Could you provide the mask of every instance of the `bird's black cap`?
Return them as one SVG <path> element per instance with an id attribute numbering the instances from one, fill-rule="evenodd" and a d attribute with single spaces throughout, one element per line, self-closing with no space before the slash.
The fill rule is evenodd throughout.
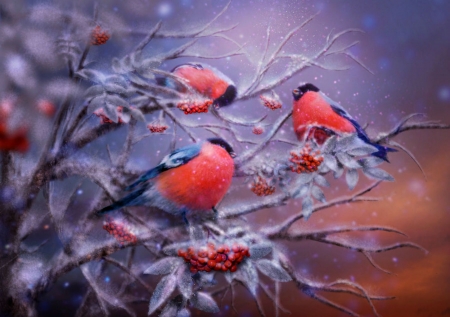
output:
<path id="1" fill-rule="evenodd" d="M 233 85 L 229 85 L 223 95 L 214 100 L 214 105 L 217 107 L 222 107 L 230 105 L 234 100 L 237 94 L 237 90 L 235 86 Z"/>
<path id="2" fill-rule="evenodd" d="M 236 155 L 232 148 L 226 141 L 221 138 L 211 138 L 207 139 L 207 141 L 213 144 L 219 145 L 220 146 L 226 150 L 230 155 L 231 157 L 235 157 Z"/>
<path id="3" fill-rule="evenodd" d="M 317 87 L 310 83 L 308 83 L 303 85 L 298 87 L 298 88 L 293 90 L 293 96 L 296 101 L 300 99 L 305 93 L 309 91 L 318 92 L 319 90 Z"/>

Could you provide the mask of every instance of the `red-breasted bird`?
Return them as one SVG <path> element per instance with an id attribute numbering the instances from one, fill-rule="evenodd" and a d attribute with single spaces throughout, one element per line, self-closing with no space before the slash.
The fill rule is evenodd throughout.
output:
<path id="1" fill-rule="evenodd" d="M 180 214 L 187 224 L 186 214 L 190 212 L 199 212 L 212 210 L 217 213 L 215 207 L 222 199 L 230 187 L 234 170 L 233 158 L 235 155 L 230 145 L 221 138 L 211 138 L 199 144 L 194 144 L 177 149 L 165 157 L 160 164 L 143 174 L 133 183 L 126 188 L 127 191 L 134 190 L 118 201 L 98 211 L 96 215 L 101 215 L 126 206 L 153 206 L 172 214 Z M 152 183 L 148 182 L 153 179 Z"/>
<path id="2" fill-rule="evenodd" d="M 231 79 L 230 79 L 218 70 L 211 66 L 203 63 L 186 63 L 175 67 L 170 71 L 175 75 L 186 80 L 185 84 L 202 95 L 213 100 L 213 105 L 217 107 L 221 107 L 229 105 L 233 102 L 237 94 L 237 91 L 235 86 Z M 179 83 L 176 79 L 165 77 L 165 78 L 156 78 L 158 84 L 183 92 L 186 92 L 186 87 Z"/>
<path id="3" fill-rule="evenodd" d="M 360 139 L 366 143 L 375 147 L 379 150 L 371 154 L 388 162 L 387 152 L 396 152 L 397 150 L 374 143 L 369 138 L 364 130 L 350 115 L 347 111 L 320 91 L 317 87 L 310 83 L 307 83 L 293 90 L 293 120 L 294 130 L 299 140 L 303 140 L 306 138 L 314 138 L 320 145 L 329 137 L 335 134 L 342 135 L 356 133 Z M 308 136 L 304 135 L 309 131 Z"/>

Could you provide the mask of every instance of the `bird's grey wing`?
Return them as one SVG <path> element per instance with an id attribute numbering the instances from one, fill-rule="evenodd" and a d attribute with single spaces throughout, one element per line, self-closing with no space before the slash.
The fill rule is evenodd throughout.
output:
<path id="1" fill-rule="evenodd" d="M 164 171 L 180 166 L 185 164 L 194 158 L 200 153 L 201 147 L 199 144 L 193 144 L 195 145 L 186 146 L 175 150 L 164 158 L 159 165 L 150 170 L 143 174 L 133 183 L 126 188 L 127 191 L 131 190 L 143 183 L 147 182 L 149 180 L 154 178 Z"/>

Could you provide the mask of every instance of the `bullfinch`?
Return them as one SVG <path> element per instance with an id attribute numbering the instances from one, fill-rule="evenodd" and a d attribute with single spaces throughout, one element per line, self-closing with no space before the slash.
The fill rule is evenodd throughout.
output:
<path id="1" fill-rule="evenodd" d="M 96 215 L 101 215 L 126 206 L 153 206 L 172 214 L 178 214 L 183 216 L 183 220 L 188 223 L 186 214 L 192 212 L 201 212 L 211 210 L 217 215 L 215 207 L 222 199 L 230 187 L 234 170 L 234 163 L 233 159 L 235 155 L 231 146 L 221 138 L 211 138 L 201 143 L 178 148 L 164 158 L 159 164 L 142 175 L 133 183 L 125 189 L 132 192 L 116 202 L 98 211 Z"/>
<path id="2" fill-rule="evenodd" d="M 359 139 L 366 143 L 375 147 L 379 150 L 371 154 L 388 162 L 387 152 L 396 152 L 397 150 L 374 143 L 370 139 L 364 130 L 350 115 L 347 111 L 320 91 L 317 87 L 310 83 L 307 83 L 293 90 L 293 122 L 294 130 L 299 140 L 303 140 L 306 138 L 314 138 L 320 145 L 329 137 L 336 134 L 341 135 L 357 133 Z M 305 134 L 309 131 L 308 135 Z"/>
<path id="3" fill-rule="evenodd" d="M 233 102 L 237 94 L 237 89 L 233 82 L 226 76 L 218 70 L 211 66 L 201 63 L 186 63 L 175 67 L 175 68 L 170 71 L 175 75 L 182 78 L 187 82 L 184 83 L 202 95 L 213 100 L 213 105 L 217 107 L 221 107 L 229 105 Z M 183 92 L 186 92 L 186 87 L 181 84 L 175 79 L 166 77 L 167 78 L 156 78 L 158 84 L 164 86 Z"/>

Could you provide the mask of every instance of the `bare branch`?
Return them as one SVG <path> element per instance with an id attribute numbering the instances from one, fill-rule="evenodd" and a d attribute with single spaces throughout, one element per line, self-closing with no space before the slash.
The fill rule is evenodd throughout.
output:
<path id="1" fill-rule="evenodd" d="M 156 34 L 160 29 L 162 25 L 162 21 L 159 21 L 149 32 L 147 36 L 139 43 L 133 51 L 137 53 L 138 52 L 142 51 L 149 42 L 154 38 Z"/>
<path id="2" fill-rule="evenodd" d="M 275 121 L 271 130 L 267 134 L 263 140 L 256 146 L 248 150 L 241 155 L 236 158 L 235 161 L 236 166 L 240 167 L 260 152 L 267 146 L 281 128 L 284 123 L 289 119 L 292 114 L 292 110 L 279 118 Z"/>
<path id="3" fill-rule="evenodd" d="M 427 178 L 425 173 L 420 163 L 419 162 L 412 153 L 412 152 L 407 149 L 407 148 L 396 142 L 392 140 L 390 140 L 388 144 L 401 149 L 410 156 L 410 157 L 416 164 L 419 168 L 423 175 L 426 181 Z"/>
<path id="4" fill-rule="evenodd" d="M 154 289 L 143 280 L 138 276 L 131 271 L 127 266 L 125 266 L 119 262 L 110 257 L 103 257 L 103 259 L 109 263 L 110 263 L 117 267 L 123 271 L 135 280 L 140 284 L 150 293 L 152 293 Z"/>
<path id="5" fill-rule="evenodd" d="M 339 198 L 317 206 L 313 207 L 312 213 L 339 205 L 350 203 L 365 201 L 374 201 L 374 199 L 360 197 L 369 192 L 381 183 L 381 181 L 378 181 L 373 184 L 349 197 Z M 294 223 L 305 216 L 300 212 L 295 215 L 289 218 L 281 224 L 277 226 L 272 229 L 266 231 L 268 237 L 273 238 L 285 234 Z"/>
<path id="6" fill-rule="evenodd" d="M 388 141 L 387 140 L 401 133 L 409 130 L 430 129 L 449 129 L 450 125 L 446 124 L 442 124 L 433 122 L 429 122 L 407 123 L 410 119 L 416 116 L 423 116 L 423 114 L 417 113 L 409 115 L 402 119 L 393 129 L 386 133 L 381 133 L 376 137 L 371 140 L 379 145 Z"/>

